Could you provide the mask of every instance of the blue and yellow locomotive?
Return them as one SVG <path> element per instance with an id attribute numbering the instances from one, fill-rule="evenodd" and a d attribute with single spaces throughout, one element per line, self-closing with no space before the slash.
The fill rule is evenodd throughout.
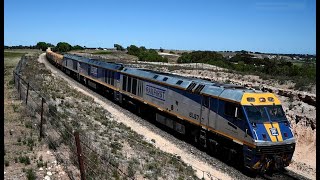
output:
<path id="1" fill-rule="evenodd" d="M 279 169 L 288 166 L 292 158 L 295 147 L 295 139 L 279 100 L 274 94 L 250 89 L 235 85 L 214 83 L 206 80 L 185 77 L 168 73 L 159 72 L 143 69 L 126 67 L 121 64 L 104 62 L 79 56 L 67 54 L 62 57 L 47 49 L 47 59 L 65 72 L 81 82 L 112 98 L 121 104 L 129 104 L 135 107 L 138 112 L 153 114 L 154 120 L 183 135 L 190 139 L 213 154 L 220 153 L 224 155 L 227 160 L 240 162 L 243 166 L 253 170 L 263 172 L 268 169 Z"/>

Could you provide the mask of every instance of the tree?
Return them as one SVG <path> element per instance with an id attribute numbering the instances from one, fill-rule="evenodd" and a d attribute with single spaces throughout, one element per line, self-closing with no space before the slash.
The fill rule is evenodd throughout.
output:
<path id="1" fill-rule="evenodd" d="M 147 51 L 147 50 L 144 46 L 140 46 L 140 50 L 143 51 Z"/>
<path id="2" fill-rule="evenodd" d="M 78 45 L 74 46 L 73 45 L 72 50 L 83 50 L 84 48 L 82 46 Z"/>
<path id="3" fill-rule="evenodd" d="M 211 63 L 215 61 L 225 60 L 224 59 L 224 57 L 220 54 L 216 52 L 212 51 L 194 51 L 190 53 L 184 52 L 178 59 L 178 63 Z"/>
<path id="4" fill-rule="evenodd" d="M 55 47 L 53 44 L 49 43 L 47 43 L 47 46 L 50 47 Z"/>
<path id="5" fill-rule="evenodd" d="M 116 50 L 120 51 L 124 51 L 125 50 L 122 46 L 118 44 L 114 44 L 114 46 L 116 49 Z"/>
<path id="6" fill-rule="evenodd" d="M 67 52 L 71 50 L 72 48 L 72 47 L 69 43 L 63 42 L 59 42 L 57 45 L 55 50 L 61 52 Z"/>
<path id="7" fill-rule="evenodd" d="M 160 47 L 159 51 L 162 52 L 164 52 L 164 49 Z"/>
<path id="8" fill-rule="evenodd" d="M 158 54 L 156 50 L 152 49 L 147 49 L 143 46 L 142 45 L 139 49 L 137 46 L 133 45 L 132 45 L 128 47 L 127 48 L 128 52 L 127 53 L 131 55 L 137 56 L 139 59 L 139 61 L 144 61 L 161 62 L 168 62 L 168 59 L 166 58 L 164 58 Z"/>
<path id="9" fill-rule="evenodd" d="M 231 58 L 230 57 L 230 61 L 235 62 L 243 61 L 246 64 L 254 64 L 255 62 L 254 58 L 253 60 L 253 55 L 248 54 L 246 51 L 242 50 L 241 52 L 236 54 L 236 55 Z"/>
<path id="10" fill-rule="evenodd" d="M 128 54 L 132 55 L 139 56 L 140 52 L 140 50 L 137 46 L 133 45 L 130 45 L 128 48 L 127 46 Z"/>
<path id="11" fill-rule="evenodd" d="M 38 42 L 36 46 L 37 49 L 42 49 L 40 50 L 44 51 L 49 47 L 47 43 L 45 42 Z"/>

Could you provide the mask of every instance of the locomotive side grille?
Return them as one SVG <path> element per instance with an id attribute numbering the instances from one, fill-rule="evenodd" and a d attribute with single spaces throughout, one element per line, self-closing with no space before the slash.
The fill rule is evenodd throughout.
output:
<path id="1" fill-rule="evenodd" d="M 288 153 L 293 152 L 295 148 L 295 144 L 288 144 L 284 145 L 280 145 L 266 146 L 261 146 L 256 149 L 256 153 L 259 154 L 273 154 Z"/>
<path id="2" fill-rule="evenodd" d="M 188 87 L 187 90 L 190 91 L 196 86 L 196 83 L 192 82 Z"/>
<path id="3" fill-rule="evenodd" d="M 199 93 L 205 86 L 206 85 L 199 84 L 194 91 L 195 93 Z"/>

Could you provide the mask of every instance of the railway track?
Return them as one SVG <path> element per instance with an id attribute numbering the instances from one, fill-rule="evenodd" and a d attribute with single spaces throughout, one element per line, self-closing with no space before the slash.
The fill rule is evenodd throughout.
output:
<path id="1" fill-rule="evenodd" d="M 192 145 L 182 140 L 182 139 L 171 134 L 170 130 L 163 131 L 160 127 L 143 119 L 135 114 L 125 109 L 112 101 L 97 93 L 80 83 L 73 79 L 72 77 L 68 76 L 48 62 L 44 54 L 42 54 L 39 61 L 45 64 L 47 68 L 51 70 L 55 74 L 68 81 L 68 83 L 81 89 L 91 95 L 95 97 L 100 101 L 114 108 L 118 111 L 127 115 L 141 126 L 147 127 L 148 129 L 162 137 L 167 141 L 175 144 L 178 148 L 183 149 L 184 154 L 186 151 L 190 156 L 194 156 L 198 161 L 202 161 L 202 164 L 197 162 L 197 165 L 201 165 L 202 168 L 204 163 L 210 168 L 214 167 L 215 171 L 208 171 L 212 175 L 202 176 L 206 179 L 210 179 L 210 176 L 215 175 L 214 178 L 220 178 L 219 175 L 216 175 L 215 172 L 220 172 L 227 175 L 233 179 L 295 179 L 307 179 L 300 175 L 290 173 L 286 177 L 285 175 L 275 174 L 269 177 L 267 176 L 263 176 L 251 177 L 246 175 L 235 167 L 229 166 L 224 162 L 214 157 L 210 156 L 206 153 L 198 149 Z M 196 165 L 189 162 L 190 163 L 186 162 L 186 163 L 192 165 Z M 168 152 L 174 154 L 176 152 Z M 176 155 L 182 155 L 181 153 Z M 204 174 L 207 172 L 201 172 Z M 203 171 L 205 169 L 200 169 Z"/>

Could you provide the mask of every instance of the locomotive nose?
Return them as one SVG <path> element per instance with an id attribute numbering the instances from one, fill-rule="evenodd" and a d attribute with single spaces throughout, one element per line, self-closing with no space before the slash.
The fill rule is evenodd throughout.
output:
<path id="1" fill-rule="evenodd" d="M 280 127 L 279 126 L 278 122 L 272 122 L 270 123 L 264 123 L 264 125 L 265 131 L 266 131 L 268 135 L 270 140 L 273 142 L 282 142 L 283 140 Z"/>

